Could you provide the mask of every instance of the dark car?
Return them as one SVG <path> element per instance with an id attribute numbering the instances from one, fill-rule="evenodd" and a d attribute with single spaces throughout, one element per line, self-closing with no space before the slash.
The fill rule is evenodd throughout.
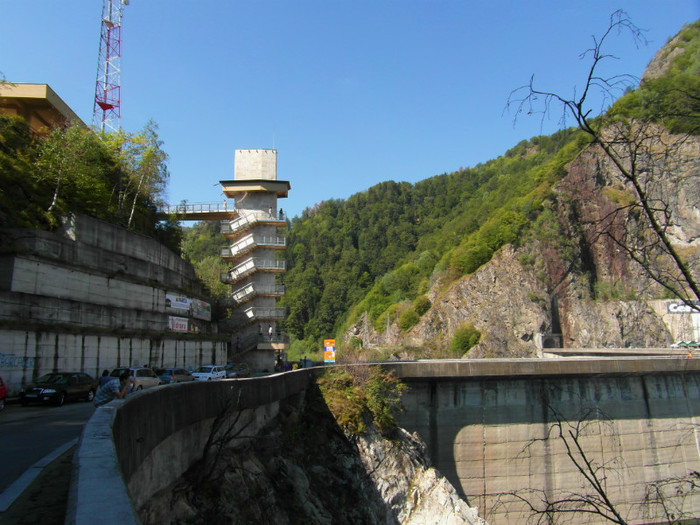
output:
<path id="1" fill-rule="evenodd" d="M 82 399 L 88 401 L 92 401 L 96 392 L 97 384 L 96 380 L 88 374 L 80 372 L 57 372 L 43 375 L 20 391 L 20 403 L 25 406 L 32 402 L 53 403 L 61 407 L 68 400 Z"/>
<path id="2" fill-rule="evenodd" d="M 250 370 L 247 364 L 243 363 L 230 363 L 225 366 L 226 378 L 241 378 L 250 376 Z"/>
<path id="3" fill-rule="evenodd" d="M 195 379 L 190 372 L 182 368 L 168 368 L 164 369 L 158 369 L 156 373 L 164 384 L 177 383 L 181 382 L 194 381 Z"/>
<path id="4" fill-rule="evenodd" d="M 5 383 L 4 382 L 2 377 L 0 375 L 0 410 L 4 409 L 5 405 L 5 400 L 7 392 L 7 388 Z"/>

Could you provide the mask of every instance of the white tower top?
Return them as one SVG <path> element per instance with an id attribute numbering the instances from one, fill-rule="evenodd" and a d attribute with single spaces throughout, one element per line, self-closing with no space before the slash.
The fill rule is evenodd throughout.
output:
<path id="1" fill-rule="evenodd" d="M 277 180 L 277 151 L 272 149 L 242 149 L 240 150 L 235 150 L 234 169 L 234 180 L 238 181 L 245 180 Z"/>

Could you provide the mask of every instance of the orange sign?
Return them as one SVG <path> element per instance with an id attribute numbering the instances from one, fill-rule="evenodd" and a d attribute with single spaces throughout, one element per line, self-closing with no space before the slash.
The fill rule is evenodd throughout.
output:
<path id="1" fill-rule="evenodd" d="M 324 362 L 329 363 L 335 363 L 335 339 L 325 339 L 324 342 Z"/>

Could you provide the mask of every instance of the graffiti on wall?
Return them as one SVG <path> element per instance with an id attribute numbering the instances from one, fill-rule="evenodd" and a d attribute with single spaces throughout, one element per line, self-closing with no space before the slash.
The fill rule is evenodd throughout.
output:
<path id="1" fill-rule="evenodd" d="M 33 357 L 18 356 L 14 354 L 10 354 L 0 353 L 0 368 L 7 369 L 19 369 L 34 368 L 35 358 Z"/>

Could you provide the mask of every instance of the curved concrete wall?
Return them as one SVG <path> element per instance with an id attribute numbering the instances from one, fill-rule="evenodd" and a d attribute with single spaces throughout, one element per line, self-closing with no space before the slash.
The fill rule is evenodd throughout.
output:
<path id="1" fill-rule="evenodd" d="M 229 407 L 235 410 L 248 410 L 252 423 L 246 432 L 252 434 L 269 419 L 276 416 L 279 401 L 305 392 L 310 385 L 313 371 L 307 369 L 258 378 L 177 384 L 153 388 L 131 396 L 123 401 L 116 400 L 98 409 L 86 425 L 74 458 L 74 471 L 66 523 L 80 525 L 93 524 L 97 515 L 102 523 L 139 523 L 133 511 L 154 494 L 176 480 L 196 461 L 200 459 L 214 419 Z"/>

